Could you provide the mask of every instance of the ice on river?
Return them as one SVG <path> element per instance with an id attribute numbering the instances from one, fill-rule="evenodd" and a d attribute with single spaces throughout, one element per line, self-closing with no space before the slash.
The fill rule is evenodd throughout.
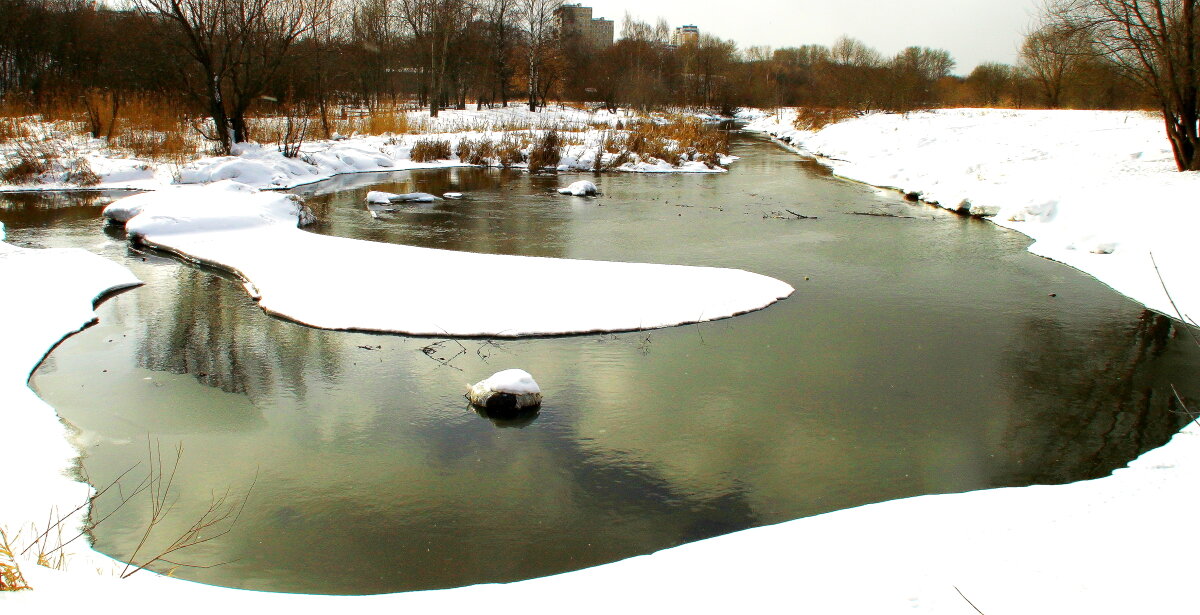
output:
<path id="1" fill-rule="evenodd" d="M 427 335 L 507 337 L 641 330 L 721 319 L 760 309 L 789 296 L 795 289 L 780 280 L 736 269 L 560 259 L 458 252 L 316 235 L 297 229 L 298 204 L 288 195 L 263 192 L 230 181 L 202 187 L 183 187 L 135 196 L 110 204 L 105 214 L 116 221 L 127 217 L 126 228 L 138 241 L 240 274 L 265 311 L 318 328 Z"/>

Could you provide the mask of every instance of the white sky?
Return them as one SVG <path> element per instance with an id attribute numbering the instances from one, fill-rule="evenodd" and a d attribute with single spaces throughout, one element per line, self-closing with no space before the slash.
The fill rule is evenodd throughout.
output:
<path id="1" fill-rule="evenodd" d="M 594 8 L 595 16 L 615 20 L 618 39 L 625 11 L 640 19 L 653 22 L 662 16 L 673 26 L 695 24 L 705 33 L 736 41 L 741 48 L 766 44 L 774 48 L 807 44 L 829 44 L 844 34 L 860 39 L 888 56 L 910 45 L 947 49 L 957 61 L 956 73 L 967 74 L 979 63 L 990 61 L 1013 63 L 1024 32 L 1036 16 L 1040 0 L 728 0 L 720 2 L 688 0 L 571 0 Z"/>

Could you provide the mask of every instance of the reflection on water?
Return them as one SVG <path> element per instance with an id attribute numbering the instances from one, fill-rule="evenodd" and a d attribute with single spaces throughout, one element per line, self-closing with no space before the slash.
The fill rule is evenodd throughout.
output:
<path id="1" fill-rule="evenodd" d="M 87 472 L 99 486 L 145 458 L 146 438 L 185 447 L 177 483 L 178 509 L 162 533 L 182 530 L 216 493 L 256 484 L 234 532 L 187 555 L 189 562 L 229 564 L 175 572 L 184 578 L 239 587 L 296 592 L 367 593 L 510 581 L 586 567 L 741 529 L 894 498 L 1001 486 L 1065 482 L 1102 476 L 1169 438 L 1183 423 L 1170 402 L 1170 383 L 1194 399 L 1200 352 L 1178 336 L 1171 322 L 1143 311 L 1086 276 L 1026 254 L 1024 237 L 818 174 L 789 154 L 757 141 L 742 140 L 736 152 L 744 157 L 727 176 L 602 176 L 600 199 L 557 197 L 551 189 L 576 178 L 471 169 L 351 176 L 303 189 L 323 221 L 317 232 L 443 248 L 535 255 L 738 267 L 778 277 L 799 289 L 793 297 L 766 310 L 720 322 L 651 332 L 541 339 L 453 341 L 319 331 L 266 317 L 235 280 L 129 248 L 120 238 L 104 235 L 95 205 L 7 204 L 0 212 L 16 244 L 83 246 L 125 263 L 148 283 L 100 306 L 101 324 L 65 342 L 37 372 L 31 383 L 79 432 Z M 462 398 L 467 385 L 511 366 L 532 372 L 547 394 L 539 414 L 510 420 L 482 417 Z M 131 552 L 146 521 L 144 508 L 128 505 L 98 528 L 95 545 L 118 558 Z M 465 192 L 467 197 L 372 218 L 363 201 L 368 190 Z M 787 209 L 819 217 L 805 222 L 764 218 L 763 213 Z M 875 209 L 914 217 L 888 218 L 849 215 Z M 396 263 L 373 263 L 383 284 Z M 62 208 L 79 207 L 79 215 L 63 219 Z"/>

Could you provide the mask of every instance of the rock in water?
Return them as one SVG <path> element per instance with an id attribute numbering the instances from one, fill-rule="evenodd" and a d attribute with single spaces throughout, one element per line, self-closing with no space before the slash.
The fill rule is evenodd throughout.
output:
<path id="1" fill-rule="evenodd" d="M 516 410 L 530 410 L 538 408 L 542 401 L 541 389 L 529 373 L 517 368 L 500 372 L 470 387 L 467 396 L 472 405 L 493 411 Z"/>
<path id="2" fill-rule="evenodd" d="M 594 196 L 598 194 L 598 190 L 595 184 L 589 181 L 578 181 L 565 188 L 561 188 L 557 191 L 562 195 L 581 196 Z"/>

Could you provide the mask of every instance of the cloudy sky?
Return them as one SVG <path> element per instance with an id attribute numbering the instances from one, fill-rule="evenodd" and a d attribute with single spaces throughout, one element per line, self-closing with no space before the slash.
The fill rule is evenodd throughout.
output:
<path id="1" fill-rule="evenodd" d="M 979 63 L 989 61 L 1013 63 L 1023 33 L 1035 17 L 1040 0 L 744 0 L 717 2 L 698 2 L 694 0 L 570 0 L 594 7 L 596 16 L 614 19 L 619 34 L 623 15 L 628 12 L 637 18 L 652 22 L 663 16 L 672 26 L 695 24 L 704 32 L 738 42 L 739 46 L 766 45 L 777 47 L 814 43 L 827 45 L 843 34 L 855 37 L 889 55 L 909 45 L 947 49 L 958 62 L 956 73 L 966 74 Z"/>

